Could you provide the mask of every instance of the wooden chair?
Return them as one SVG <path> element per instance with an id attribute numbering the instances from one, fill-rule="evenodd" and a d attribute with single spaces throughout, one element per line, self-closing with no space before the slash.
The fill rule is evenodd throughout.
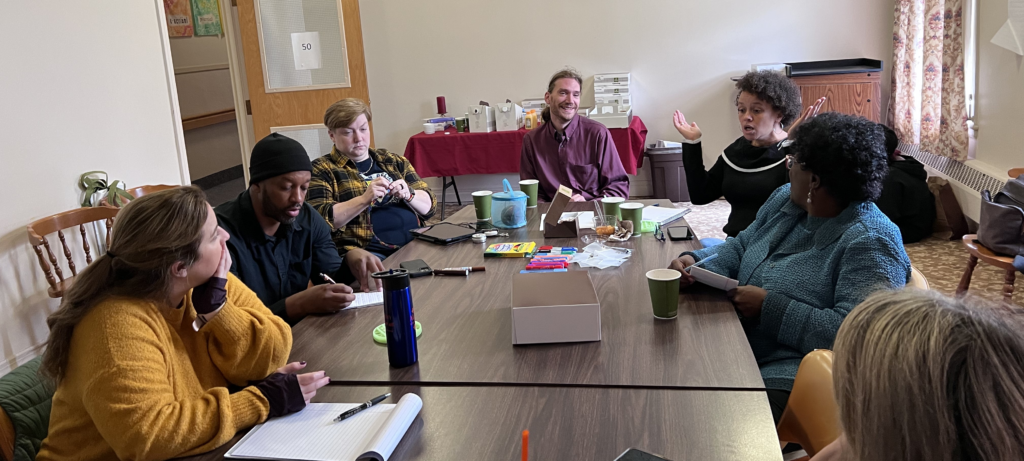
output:
<path id="1" fill-rule="evenodd" d="M 1011 178 L 1016 178 L 1021 175 L 1024 174 L 1024 168 L 1015 168 L 1008 170 L 1008 176 Z"/>
<path id="2" fill-rule="evenodd" d="M 16 435 L 12 421 L 4 410 L 0 407 L 0 461 L 12 461 Z"/>
<path id="3" fill-rule="evenodd" d="M 139 198 L 147 194 L 175 188 L 182 187 L 175 185 L 146 185 L 142 186 L 136 187 L 126 190 L 129 194 L 136 198 Z"/>
<path id="4" fill-rule="evenodd" d="M 777 430 L 782 447 L 791 442 L 797 443 L 812 457 L 826 446 L 839 437 L 842 431 L 839 423 L 838 408 L 833 392 L 833 353 L 828 350 L 815 350 L 804 357 L 801 361 L 787 405 L 780 419 Z"/>
<path id="5" fill-rule="evenodd" d="M 1015 274 L 1016 270 L 1013 266 L 1013 257 L 997 255 L 977 241 L 977 234 L 963 235 L 962 242 L 969 254 L 967 266 L 956 292 L 959 295 L 967 291 L 969 288 L 973 272 L 979 260 L 1003 270 L 1005 273 L 1003 289 L 1003 297 L 1005 302 L 1012 303 L 1012 295 L 1014 290 Z"/>
<path id="6" fill-rule="evenodd" d="M 919 289 L 924 290 L 928 290 L 930 287 L 928 282 L 926 278 L 923 273 L 919 271 L 916 267 L 912 266 L 911 269 L 911 276 L 910 280 L 907 285 L 907 287 Z"/>
<path id="7" fill-rule="evenodd" d="M 119 210 L 112 207 L 87 207 L 68 211 L 40 219 L 27 226 L 29 240 L 37 256 L 40 266 L 46 277 L 49 287 L 47 291 L 49 296 L 53 298 L 60 298 L 71 285 L 77 272 L 73 257 L 62 230 L 72 227 L 77 226 L 82 237 L 82 247 L 87 263 L 91 263 L 93 259 L 87 237 L 85 224 L 104 220 L 106 227 L 106 245 L 109 246 L 111 237 L 110 233 L 114 218 Z M 71 273 L 70 278 L 65 276 L 46 236 L 56 232 L 63 248 L 64 255 Z M 49 260 L 49 264 L 43 254 L 44 247 Z"/>

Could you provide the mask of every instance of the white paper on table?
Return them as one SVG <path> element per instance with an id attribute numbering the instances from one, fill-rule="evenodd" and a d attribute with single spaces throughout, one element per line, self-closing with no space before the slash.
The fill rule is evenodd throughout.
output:
<path id="1" fill-rule="evenodd" d="M 319 32 L 308 32 L 292 33 L 291 37 L 295 70 L 305 70 L 320 69 L 322 66 L 322 58 L 320 46 Z"/>
<path id="2" fill-rule="evenodd" d="M 738 285 L 738 281 L 707 270 L 697 266 L 689 266 L 689 274 L 695 278 L 699 282 L 712 287 L 728 291 L 737 287 Z"/>
<path id="3" fill-rule="evenodd" d="M 374 306 L 383 304 L 383 292 L 381 291 L 369 292 L 371 293 L 359 292 L 354 292 L 355 300 L 348 306 L 343 309 L 353 309 Z"/>
<path id="4" fill-rule="evenodd" d="M 332 421 L 341 413 L 355 407 L 360 404 L 309 403 L 302 411 L 285 416 L 271 419 L 255 427 L 225 454 L 227 458 L 293 460 L 342 461 L 368 458 L 381 461 L 388 459 L 422 408 L 422 400 L 415 394 L 406 394 L 395 404 L 379 404 L 360 412 L 355 416 L 340 422 Z"/>

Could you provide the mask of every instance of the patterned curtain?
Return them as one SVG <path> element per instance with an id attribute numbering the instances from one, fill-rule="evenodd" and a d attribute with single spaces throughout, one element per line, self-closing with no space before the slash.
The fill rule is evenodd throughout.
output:
<path id="1" fill-rule="evenodd" d="M 960 161 L 966 160 L 968 149 L 964 75 L 963 71 L 964 53 L 962 14 L 962 0 L 896 0 L 893 40 L 894 50 L 892 70 L 892 87 L 889 119 L 901 141 L 921 145 L 922 149 Z"/>

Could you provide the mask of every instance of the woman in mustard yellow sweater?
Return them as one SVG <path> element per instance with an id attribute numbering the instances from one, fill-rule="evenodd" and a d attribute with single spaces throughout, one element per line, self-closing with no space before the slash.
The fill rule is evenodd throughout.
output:
<path id="1" fill-rule="evenodd" d="M 225 244 L 227 237 L 199 188 L 182 187 L 145 196 L 129 203 L 116 218 L 109 251 L 83 270 L 65 295 L 59 310 L 49 317 L 50 335 L 41 371 L 56 383 L 47 438 L 43 441 L 37 460 L 97 460 L 115 459 L 160 460 L 206 452 L 226 443 L 239 431 L 276 416 L 298 411 L 329 380 L 323 372 L 295 374 L 304 364 L 285 364 L 292 342 L 289 326 L 265 307 L 253 292 L 227 271 L 231 263 Z"/>

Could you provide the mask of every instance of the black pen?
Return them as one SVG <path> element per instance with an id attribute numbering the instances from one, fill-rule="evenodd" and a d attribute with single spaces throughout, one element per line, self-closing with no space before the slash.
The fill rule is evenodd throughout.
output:
<path id="1" fill-rule="evenodd" d="M 391 393 L 386 393 L 386 394 L 376 397 L 367 402 L 364 403 L 341 414 L 336 419 L 335 417 L 334 422 L 339 422 L 351 417 L 358 413 L 379 403 L 390 397 Z"/>

